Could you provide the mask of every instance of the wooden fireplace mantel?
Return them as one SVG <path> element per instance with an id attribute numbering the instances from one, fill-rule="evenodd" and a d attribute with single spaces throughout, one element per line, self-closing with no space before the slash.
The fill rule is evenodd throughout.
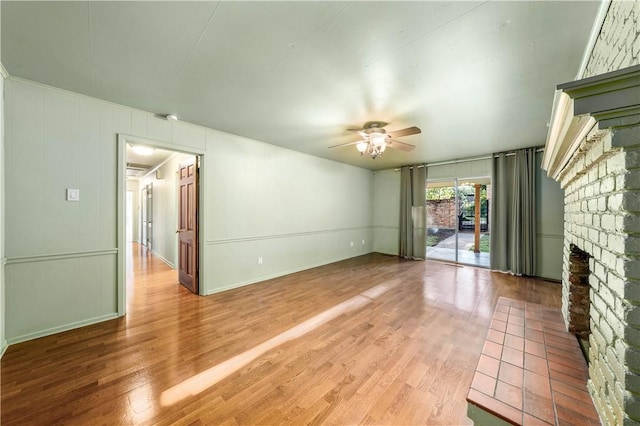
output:
<path id="1" fill-rule="evenodd" d="M 584 79 L 558 85 L 555 97 L 542 165 L 550 177 L 559 180 L 562 171 L 578 149 L 581 143 L 594 137 L 606 129 L 628 126 L 640 125 L 640 64 L 623 69 Z"/>

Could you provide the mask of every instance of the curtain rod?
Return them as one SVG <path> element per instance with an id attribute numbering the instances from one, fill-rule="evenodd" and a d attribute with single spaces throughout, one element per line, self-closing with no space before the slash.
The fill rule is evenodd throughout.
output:
<path id="1" fill-rule="evenodd" d="M 499 154 L 493 154 L 477 157 L 473 157 L 446 161 L 431 163 L 422 164 L 414 166 L 410 166 L 410 169 L 417 168 L 430 167 L 443 165 L 463 163 L 466 162 L 484 160 L 491 159 L 495 157 L 497 158 Z M 514 156 L 516 152 L 514 151 L 505 151 L 506 156 Z M 544 147 L 537 147 L 535 152 L 544 152 Z M 402 168 L 397 168 L 393 171 L 400 171 Z"/>

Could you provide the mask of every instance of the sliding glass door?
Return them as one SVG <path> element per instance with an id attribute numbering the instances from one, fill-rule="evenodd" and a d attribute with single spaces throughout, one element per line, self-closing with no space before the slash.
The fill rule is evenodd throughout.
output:
<path id="1" fill-rule="evenodd" d="M 434 259 L 457 262 L 456 253 L 458 249 L 457 232 L 457 215 L 458 217 L 456 198 L 456 180 L 452 181 L 430 182 L 427 183 L 427 257 Z"/>
<path id="2" fill-rule="evenodd" d="M 490 177 L 471 179 L 458 179 L 427 182 L 427 257 L 433 259 L 473 265 L 478 266 L 489 267 L 489 252 L 490 232 L 489 213 L 491 194 Z"/>

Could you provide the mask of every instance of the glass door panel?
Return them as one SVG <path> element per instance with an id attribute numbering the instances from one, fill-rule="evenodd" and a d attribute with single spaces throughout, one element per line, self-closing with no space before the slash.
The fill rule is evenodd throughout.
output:
<path id="1" fill-rule="evenodd" d="M 442 182 L 427 182 L 427 258 L 451 261 L 456 262 L 457 241 L 456 236 L 457 230 L 456 181 L 446 181 Z"/>

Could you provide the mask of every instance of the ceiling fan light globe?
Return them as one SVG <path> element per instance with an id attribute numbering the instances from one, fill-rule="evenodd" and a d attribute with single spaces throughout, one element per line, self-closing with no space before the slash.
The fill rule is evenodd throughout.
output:
<path id="1" fill-rule="evenodd" d="M 371 137 L 371 142 L 377 147 L 381 146 L 385 144 L 385 139 L 384 135 L 380 134 L 373 134 Z"/>
<path id="2" fill-rule="evenodd" d="M 363 142 L 358 143 L 356 146 L 357 150 L 361 153 L 363 153 L 367 150 L 368 146 L 368 143 L 363 141 Z"/>

